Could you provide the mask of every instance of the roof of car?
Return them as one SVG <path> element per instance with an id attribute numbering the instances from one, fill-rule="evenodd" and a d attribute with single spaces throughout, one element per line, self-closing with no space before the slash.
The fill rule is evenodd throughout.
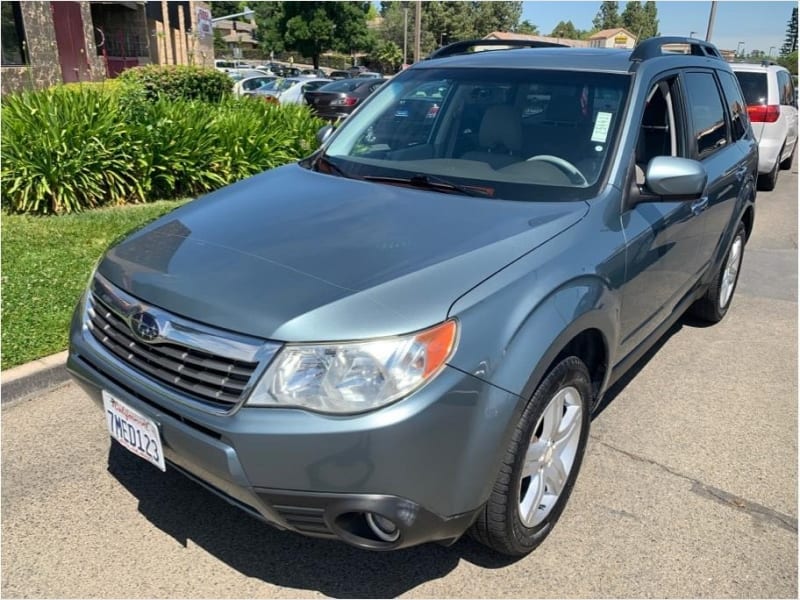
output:
<path id="1" fill-rule="evenodd" d="M 620 72 L 629 72 L 631 51 L 627 49 L 581 48 L 568 48 L 524 48 L 487 51 L 463 54 L 416 64 L 413 68 L 469 67 L 492 68 L 539 68 Z"/>
<path id="2" fill-rule="evenodd" d="M 741 63 L 731 63 L 730 66 L 735 71 L 742 71 L 765 72 L 769 70 L 788 70 L 782 66 L 777 64 Z"/>

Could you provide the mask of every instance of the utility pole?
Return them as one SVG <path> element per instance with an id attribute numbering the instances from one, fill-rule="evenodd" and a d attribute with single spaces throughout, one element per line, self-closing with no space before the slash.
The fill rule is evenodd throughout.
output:
<path id="1" fill-rule="evenodd" d="M 407 57 L 408 19 L 408 3 L 406 2 L 403 9 L 404 13 L 404 26 L 403 49 L 403 61 L 404 67 L 408 64 Z"/>
<path id="2" fill-rule="evenodd" d="M 706 39 L 707 42 L 710 42 L 711 40 L 716 12 L 717 6 L 717 0 L 712 0 L 708 23 Z"/>
<path id="3" fill-rule="evenodd" d="M 415 13 L 415 40 L 414 57 L 415 63 L 421 61 L 421 0 L 416 0 Z"/>

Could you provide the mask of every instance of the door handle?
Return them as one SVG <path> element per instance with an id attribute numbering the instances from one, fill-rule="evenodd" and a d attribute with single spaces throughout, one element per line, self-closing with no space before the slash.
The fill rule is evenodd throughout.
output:
<path id="1" fill-rule="evenodd" d="M 698 215 L 705 211 L 708 206 L 709 200 L 708 196 L 705 196 L 692 203 L 691 208 L 693 214 Z"/>

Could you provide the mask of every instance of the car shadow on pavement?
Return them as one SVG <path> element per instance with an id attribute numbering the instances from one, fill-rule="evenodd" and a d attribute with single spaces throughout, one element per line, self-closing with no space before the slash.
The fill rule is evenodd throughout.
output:
<path id="1" fill-rule="evenodd" d="M 709 328 L 712 324 L 694 317 L 688 314 L 684 314 L 661 336 L 623 376 L 606 391 L 602 400 L 592 415 L 592 420 L 596 419 L 613 401 L 616 397 L 620 395 L 631 381 L 635 379 L 641 371 L 669 340 L 685 326 L 693 328 Z"/>
<path id="2" fill-rule="evenodd" d="M 246 576 L 256 578 L 273 585 L 302 590 L 314 590 L 333 597 L 368 598 L 395 597 L 429 581 L 446 576 L 463 559 L 484 568 L 501 568 L 519 560 L 495 555 L 467 536 L 448 548 L 434 543 L 392 552 L 371 552 L 351 547 L 341 542 L 308 538 L 295 533 L 277 530 L 248 515 L 172 469 L 164 474 L 112 441 L 108 459 L 108 471 L 139 501 L 138 510 L 149 521 L 184 546 L 190 541 Z"/>

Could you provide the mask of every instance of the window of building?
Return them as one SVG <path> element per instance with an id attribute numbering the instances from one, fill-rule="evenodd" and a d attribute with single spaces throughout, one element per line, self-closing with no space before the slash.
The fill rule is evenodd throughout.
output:
<path id="1" fill-rule="evenodd" d="M 723 105 L 719 90 L 711 73 L 703 73 L 695 72 L 686 74 L 686 83 L 687 103 L 690 108 L 694 130 L 692 137 L 695 139 L 698 158 L 702 159 L 712 154 L 718 149 L 726 145 L 728 136 Z"/>
<path id="2" fill-rule="evenodd" d="M 2 43 L 2 65 L 6 66 L 23 65 L 27 63 L 26 53 L 24 48 L 25 38 L 19 1 L 7 1 L 0 4 L 2 18 L 0 36 L 0 40 Z"/>

